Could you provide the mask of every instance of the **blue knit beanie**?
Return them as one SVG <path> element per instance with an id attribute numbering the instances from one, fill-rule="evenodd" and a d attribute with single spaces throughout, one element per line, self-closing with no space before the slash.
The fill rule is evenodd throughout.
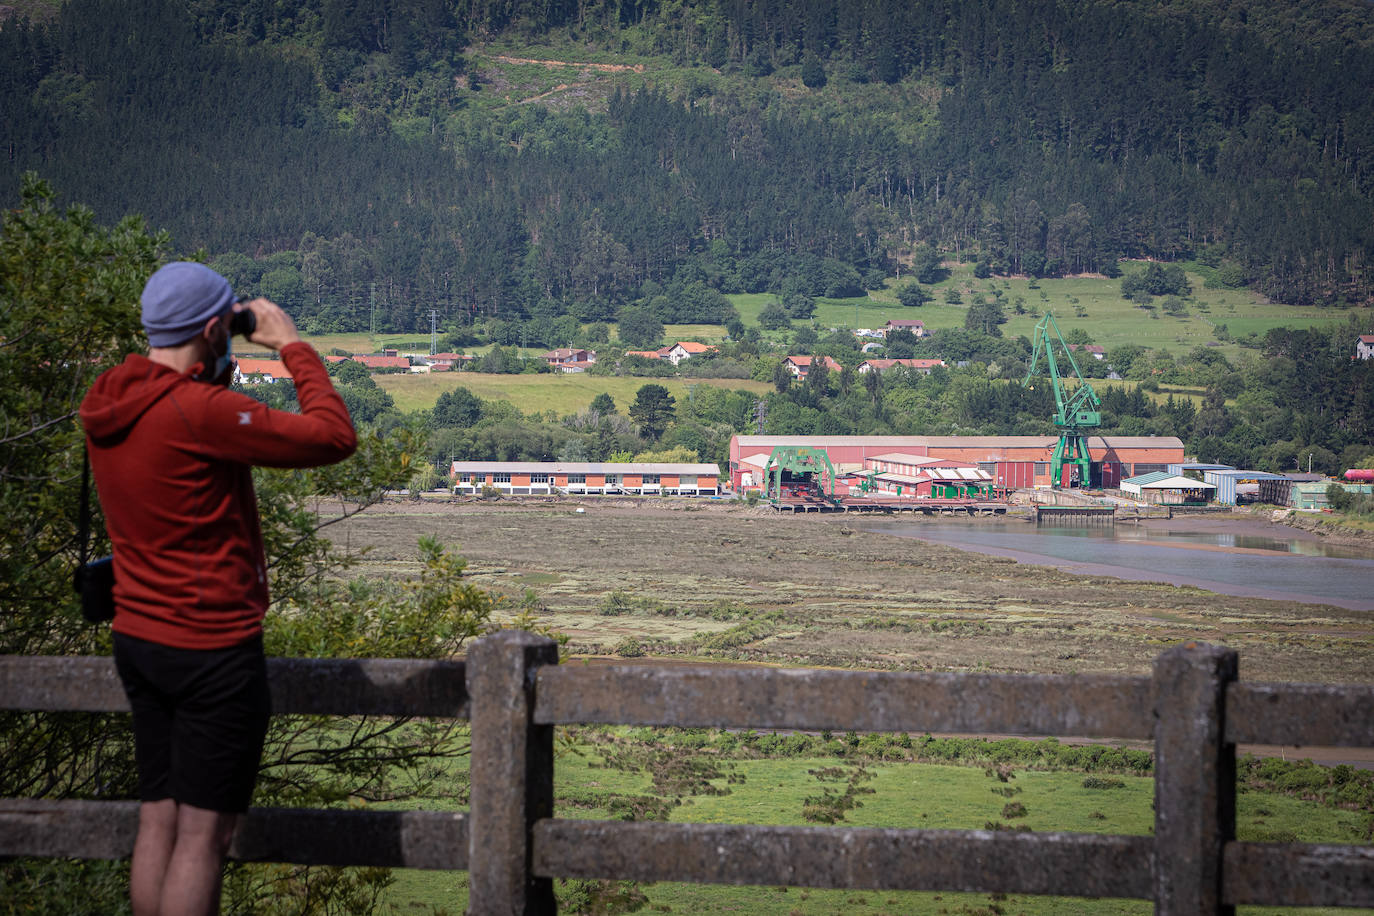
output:
<path id="1" fill-rule="evenodd" d="M 195 262 L 172 262 L 161 267 L 149 278 L 142 294 L 142 322 L 151 347 L 166 347 L 178 345 L 196 336 L 210 319 L 223 314 L 232 307 L 235 297 L 229 282 L 209 267 Z"/>

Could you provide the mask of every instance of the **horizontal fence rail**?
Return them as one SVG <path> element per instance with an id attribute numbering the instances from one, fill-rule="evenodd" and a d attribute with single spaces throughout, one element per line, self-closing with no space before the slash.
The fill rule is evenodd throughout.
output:
<path id="1" fill-rule="evenodd" d="M 1150 897 L 1153 843 L 1148 837 L 1045 833 L 804 827 L 766 827 L 742 825 L 631 823 L 554 819 L 535 825 L 536 872 L 547 875 L 589 878 L 614 877 L 645 881 L 680 881 L 742 885 L 785 885 L 824 888 L 968 891 L 1102 897 Z"/>
<path id="2" fill-rule="evenodd" d="M 253 808 L 241 821 L 231 847 L 230 858 L 251 862 L 284 862 L 312 865 L 400 867 L 420 869 L 459 870 L 468 867 L 467 815 L 456 812 Z M 138 802 L 61 801 L 0 799 L 0 856 L 53 856 L 115 860 L 131 856 L 138 824 Z"/>
<path id="3" fill-rule="evenodd" d="M 1327 686 L 1323 685 L 1252 683 L 1236 682 L 1227 690 L 1225 720 L 1227 741 L 1233 744 L 1279 744 L 1291 746 L 1367 747 L 1374 743 L 1374 686 L 1364 685 Z"/>
<path id="4" fill-rule="evenodd" d="M 343 715 L 466 719 L 470 716 L 464 661 L 269 658 L 267 662 L 274 714 Z M 46 657 L 0 656 L 0 708 L 48 711 L 128 712 L 130 708 L 110 657 Z"/>
<path id="5" fill-rule="evenodd" d="M 1151 677 L 958 675 L 636 665 L 558 667 L 555 643 L 523 632 L 502 632 L 476 641 L 466 662 L 271 659 L 269 669 L 275 713 L 470 718 L 472 727 L 470 812 L 252 809 L 242 822 L 230 853 L 237 860 L 469 870 L 469 913 L 553 912 L 552 878 L 568 877 L 846 888 L 930 890 L 1153 899 L 1160 914 L 1229 913 L 1234 904 L 1374 906 L 1374 847 L 1243 843 L 1235 841 L 1235 744 L 1374 746 L 1374 687 L 1242 683 L 1234 651 L 1191 643 L 1160 655 Z M 553 726 L 576 723 L 702 727 L 990 734 L 1154 740 L 1156 817 L 1153 836 L 585 821 L 553 817 Z M 0 854 L 106 858 L 128 856 L 138 819 L 136 802 L 0 800 Z M 118 712 L 128 709 L 109 658 L 0 658 L 0 709 Z"/>
<path id="6" fill-rule="evenodd" d="M 544 724 L 595 723 L 692 727 L 759 728 L 885 732 L 936 732 L 1150 739 L 1153 735 L 1150 679 L 1141 677 L 1075 676 L 1063 677 L 845 672 L 813 669 L 724 669 L 710 666 L 661 668 L 644 665 L 544 668 L 539 671 L 535 721 Z"/>

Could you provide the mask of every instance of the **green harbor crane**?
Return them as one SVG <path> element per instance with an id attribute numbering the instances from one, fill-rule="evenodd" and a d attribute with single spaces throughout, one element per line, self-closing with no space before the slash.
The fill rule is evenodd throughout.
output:
<path id="1" fill-rule="evenodd" d="M 1067 485 L 1088 486 L 1091 478 L 1091 459 L 1086 431 L 1100 426 L 1100 399 L 1080 371 L 1051 313 L 1047 311 L 1034 329 L 1032 358 L 1023 386 L 1034 390 L 1033 383 L 1041 352 L 1045 354 L 1050 382 L 1053 386 L 1056 406 L 1053 423 L 1060 428 L 1060 436 L 1052 454 L 1051 463 L 1052 485 L 1057 488 Z M 1056 340 L 1079 385 L 1070 391 L 1061 375 L 1054 345 Z M 1070 466 L 1070 481 L 1063 480 L 1065 464 Z"/>
<path id="2" fill-rule="evenodd" d="M 793 480 L 805 479 L 818 497 L 835 503 L 834 488 L 837 474 L 825 450 L 804 446 L 776 446 L 771 453 L 764 469 L 766 485 L 765 497 L 775 502 L 783 496 L 784 477 Z"/>

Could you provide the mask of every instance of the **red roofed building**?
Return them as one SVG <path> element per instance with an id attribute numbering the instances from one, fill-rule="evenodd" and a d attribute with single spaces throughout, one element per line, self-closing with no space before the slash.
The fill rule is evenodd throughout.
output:
<path id="1" fill-rule="evenodd" d="M 881 455 L 865 457 L 865 470 L 854 475 L 864 482 L 860 488 L 875 495 L 914 498 L 1005 498 L 1005 491 L 995 487 L 992 473 L 973 462 L 953 460 L 901 453 L 886 453 Z"/>
<path id="2" fill-rule="evenodd" d="M 583 371 L 587 366 L 596 363 L 596 352 L 579 348 L 559 348 L 541 355 L 547 364 L 552 367 L 557 368 L 571 365 L 580 367 L 571 371 Z"/>
<path id="3" fill-rule="evenodd" d="M 667 348 L 665 357 L 675 366 L 684 360 L 699 355 L 714 351 L 715 347 L 695 342 L 679 342 Z"/>
<path id="4" fill-rule="evenodd" d="M 451 353 L 436 353 L 424 358 L 429 372 L 440 372 L 455 371 L 465 365 L 475 362 L 477 357 L 470 355 Z"/>
<path id="5" fill-rule="evenodd" d="M 293 377 L 282 360 L 250 358 L 238 358 L 236 362 L 233 378 L 233 383 L 242 384 L 274 383 L 279 380 L 291 381 Z"/>
<path id="6" fill-rule="evenodd" d="M 873 358 L 860 363 L 857 368 L 858 372 L 862 374 L 874 371 L 881 373 L 897 366 L 901 366 L 928 374 L 933 368 L 945 366 L 944 360 L 920 358 L 894 359 Z"/>
<path id="7" fill-rule="evenodd" d="M 1074 344 L 1067 344 L 1068 348 L 1071 352 L 1076 352 L 1080 351 L 1088 353 L 1098 360 L 1104 360 L 1106 352 L 1104 346 L 1093 344 L 1086 345 Z"/>
<path id="8" fill-rule="evenodd" d="M 409 372 L 410 362 L 408 358 L 399 356 L 355 355 L 351 359 L 361 363 L 370 370 L 377 369 L 403 369 Z"/>
<path id="9" fill-rule="evenodd" d="M 630 357 L 638 357 L 646 359 L 655 360 L 662 359 L 666 354 L 660 351 L 627 350 L 624 355 Z"/>
<path id="10" fill-rule="evenodd" d="M 842 366 L 835 360 L 827 355 L 818 357 L 797 355 L 785 357 L 784 364 L 795 378 L 805 378 L 813 364 L 822 364 L 831 372 L 842 372 Z"/>
<path id="11" fill-rule="evenodd" d="M 1374 356 L 1374 334 L 1359 335 L 1356 350 L 1356 358 L 1363 360 L 1369 359 Z"/>

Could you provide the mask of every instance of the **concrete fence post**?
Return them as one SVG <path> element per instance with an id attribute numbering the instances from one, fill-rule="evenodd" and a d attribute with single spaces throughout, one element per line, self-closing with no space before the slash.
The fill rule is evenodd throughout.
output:
<path id="1" fill-rule="evenodd" d="M 1222 898 L 1222 866 L 1224 845 L 1235 837 L 1235 747 L 1224 743 L 1225 688 L 1237 677 L 1237 654 L 1232 650 L 1204 644 L 1191 643 L 1167 651 L 1156 659 L 1153 670 L 1155 715 L 1155 848 L 1154 880 L 1155 914 L 1167 916 L 1232 916 L 1235 908 L 1224 905 Z"/>
<path id="2" fill-rule="evenodd" d="M 471 706 L 469 904 L 467 912 L 473 916 L 554 913 L 556 908 L 552 880 L 532 875 L 531 831 L 536 820 L 553 816 L 553 727 L 533 725 L 535 673 L 540 666 L 558 663 L 557 644 L 552 640 L 515 630 L 499 632 L 475 641 L 468 655 L 467 684 Z"/>

